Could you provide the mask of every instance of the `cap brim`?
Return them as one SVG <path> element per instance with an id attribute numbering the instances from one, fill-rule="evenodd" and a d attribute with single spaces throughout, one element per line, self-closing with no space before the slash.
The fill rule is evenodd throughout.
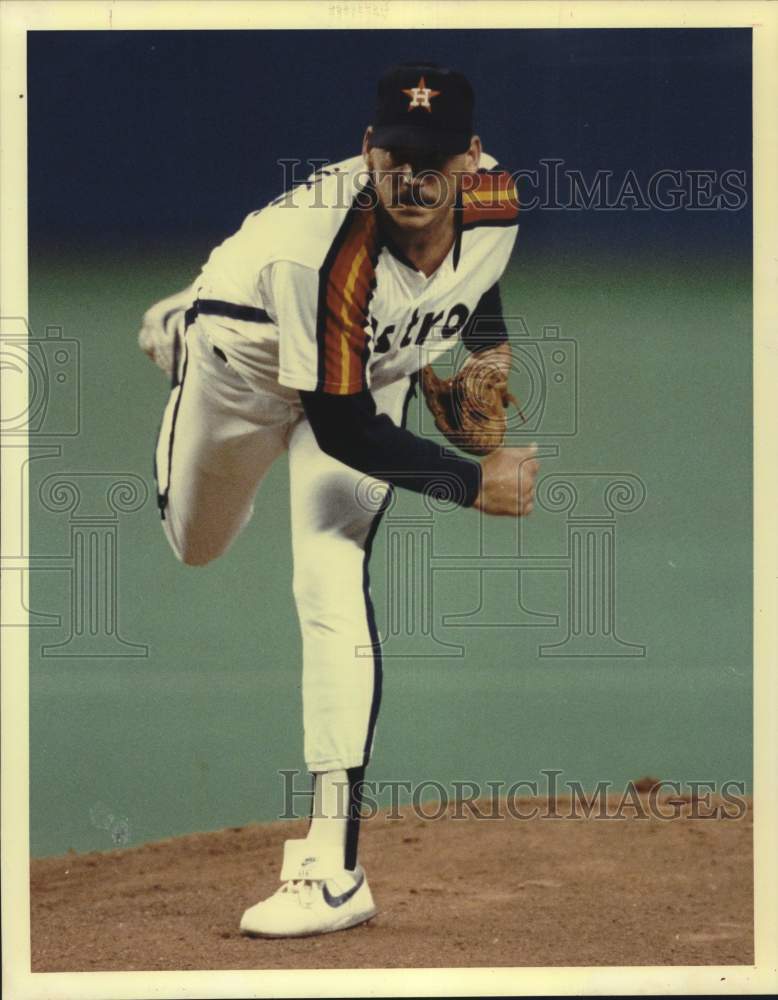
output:
<path id="1" fill-rule="evenodd" d="M 371 144 L 383 148 L 402 147 L 417 150 L 426 150 L 454 155 L 466 152 L 470 145 L 471 135 L 467 132 L 429 129 L 424 127 L 409 125 L 394 125 L 390 126 L 374 126 L 371 138 Z"/>

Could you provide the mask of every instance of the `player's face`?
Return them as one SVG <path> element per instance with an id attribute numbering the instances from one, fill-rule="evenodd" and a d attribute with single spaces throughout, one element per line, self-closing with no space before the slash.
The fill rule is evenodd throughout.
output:
<path id="1" fill-rule="evenodd" d="M 477 169 L 480 156 L 480 139 L 474 135 L 469 149 L 464 153 L 452 155 L 429 150 L 404 149 L 400 147 L 386 148 L 371 145 L 369 128 L 362 147 L 365 161 L 374 178 L 377 195 L 381 205 L 394 224 L 407 231 L 418 231 L 434 226 L 450 214 L 455 201 L 460 175 Z"/>

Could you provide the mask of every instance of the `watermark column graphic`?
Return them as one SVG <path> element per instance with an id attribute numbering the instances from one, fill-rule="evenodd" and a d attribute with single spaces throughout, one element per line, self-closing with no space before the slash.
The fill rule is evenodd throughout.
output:
<path id="1" fill-rule="evenodd" d="M 410 512 L 396 512 L 396 494 L 392 492 L 384 506 L 384 522 L 383 536 L 386 549 L 386 573 L 385 588 L 387 597 L 384 633 L 379 635 L 383 656 L 463 656 L 462 645 L 445 641 L 435 634 L 435 621 L 431 566 L 433 551 L 433 533 L 437 514 L 452 509 L 452 501 L 463 487 L 456 479 L 440 476 L 434 494 L 421 496 L 421 511 L 417 508 Z M 357 489 L 357 502 L 368 509 L 377 509 L 372 495 L 385 496 L 385 486 L 370 478 L 360 480 Z M 373 656 L 373 647 L 357 647 L 357 656 Z"/>
<path id="2" fill-rule="evenodd" d="M 527 522 L 520 518 L 509 521 L 484 516 L 480 518 L 478 534 L 479 550 L 476 556 L 441 555 L 435 562 L 435 572 L 477 575 L 478 596 L 476 606 L 466 611 L 443 614 L 442 626 L 458 628 L 558 627 L 561 615 L 556 611 L 548 611 L 528 608 L 526 594 L 527 573 L 538 567 L 528 564 L 522 553 L 522 540 L 527 528 Z M 540 462 L 558 457 L 558 446 L 539 444 L 537 455 Z M 564 556 L 545 556 L 544 569 L 555 569 L 563 562 Z M 504 534 L 507 527 L 511 530 L 511 544 L 506 547 Z"/>
<path id="3" fill-rule="evenodd" d="M 4 519 L 10 530 L 4 539 L 4 550 L 0 559 L 0 568 L 4 593 L 2 627 L 58 627 L 61 623 L 61 615 L 34 610 L 28 606 L 25 596 L 28 589 L 29 573 L 34 570 L 56 568 L 59 561 L 44 557 L 34 557 L 29 554 L 29 542 L 25 529 L 24 512 L 29 509 L 27 492 L 23 487 L 29 480 L 29 465 L 35 459 L 60 457 L 62 449 L 57 445 L 47 445 L 30 442 L 28 448 L 22 443 L 3 440 L 4 464 L 3 495 Z"/>
<path id="4" fill-rule="evenodd" d="M 123 640 L 119 634 L 118 567 L 118 515 L 138 511 L 148 500 L 148 486 L 139 476 L 129 473 L 122 476 L 102 473 L 57 473 L 46 478 L 40 486 L 40 499 L 43 506 L 53 513 L 68 513 L 70 533 L 70 550 L 66 557 L 70 572 L 71 612 L 71 634 L 60 643 L 42 645 L 42 656 L 92 657 L 148 656 L 148 646 Z"/>
<path id="5" fill-rule="evenodd" d="M 645 485 L 637 476 L 628 474 L 582 473 L 546 476 L 538 485 L 536 496 L 539 507 L 551 512 L 567 513 L 567 552 L 565 556 L 568 578 L 568 634 L 562 642 L 542 645 L 539 649 L 540 656 L 603 657 L 645 656 L 645 645 L 622 640 L 616 632 L 616 514 L 633 513 L 644 503 L 646 495 Z"/>
<path id="6" fill-rule="evenodd" d="M 453 629 L 484 628 L 567 628 L 565 639 L 537 646 L 540 657 L 644 657 L 645 645 L 623 640 L 617 632 L 616 575 L 616 515 L 635 512 L 645 500 L 646 488 L 637 475 L 616 473 L 551 474 L 540 481 L 536 495 L 538 506 L 550 513 L 566 514 L 567 545 L 566 552 L 530 555 L 522 552 L 521 521 L 517 524 L 516 551 L 484 554 L 484 541 L 474 555 L 440 554 L 435 551 L 435 537 L 441 533 L 441 522 L 435 518 L 434 498 L 424 497 L 428 515 L 388 513 L 385 533 L 386 557 L 386 587 L 385 628 L 381 638 L 383 657 L 463 657 L 466 649 Z M 441 573 L 476 574 L 480 583 L 477 607 L 466 612 L 435 615 L 435 585 Z M 564 573 L 567 579 L 565 607 L 530 611 L 522 601 L 522 576 L 536 571 Z M 505 589 L 505 579 L 512 579 L 513 587 Z"/>
<path id="7" fill-rule="evenodd" d="M 64 337 L 61 326 L 46 326 L 44 337 L 36 338 L 23 316 L 0 319 L 0 362 L 3 377 L 2 436 L 5 477 L 3 484 L 4 523 L 19 525 L 17 550 L 2 552 L 3 583 L 6 590 L 2 627 L 62 628 L 62 615 L 27 608 L 25 598 L 30 571 L 60 572 L 67 574 L 70 584 L 70 617 L 68 638 L 41 646 L 41 655 L 82 657 L 147 656 L 149 647 L 120 638 L 118 626 L 118 515 L 138 511 L 148 500 L 148 488 L 142 477 L 129 473 L 62 472 L 49 475 L 40 486 L 39 500 L 50 513 L 69 513 L 70 549 L 64 553 L 31 554 L 28 536 L 24 533 L 25 513 L 29 511 L 29 463 L 37 459 L 62 458 L 64 442 L 81 434 L 81 350 L 77 339 Z M 8 599 L 9 578 L 13 580 L 12 599 Z"/>

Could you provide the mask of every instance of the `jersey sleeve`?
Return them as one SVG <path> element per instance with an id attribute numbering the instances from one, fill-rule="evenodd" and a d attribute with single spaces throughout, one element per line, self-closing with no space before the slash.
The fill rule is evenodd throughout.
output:
<path id="1" fill-rule="evenodd" d="M 339 395 L 351 395 L 369 388 L 367 365 L 370 352 L 370 336 L 367 318 L 369 305 L 375 286 L 375 271 L 378 249 L 378 239 L 373 212 L 352 210 L 347 215 L 322 265 L 318 270 L 290 261 L 279 261 L 273 264 L 265 281 L 268 286 L 267 295 L 273 305 L 272 313 L 279 328 L 279 383 L 305 391 L 318 391 Z"/>
<path id="2" fill-rule="evenodd" d="M 263 274 L 260 287 L 263 300 L 279 330 L 279 360 L 278 381 L 285 386 L 302 390 L 315 390 L 317 386 L 317 352 L 316 335 L 318 296 L 318 274 L 315 269 L 289 261 L 274 262 Z"/>

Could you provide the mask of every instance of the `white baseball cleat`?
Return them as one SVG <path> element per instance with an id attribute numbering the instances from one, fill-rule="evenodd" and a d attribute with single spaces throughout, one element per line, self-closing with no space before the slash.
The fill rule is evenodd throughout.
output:
<path id="1" fill-rule="evenodd" d="M 240 922 L 240 932 L 249 936 L 272 938 L 295 937 L 321 934 L 346 929 L 367 921 L 375 915 L 377 910 L 363 869 L 359 865 L 353 872 L 343 869 L 341 860 L 314 854 L 311 845 L 303 840 L 286 841 L 281 879 L 284 883 L 273 895 L 246 910 Z"/>

